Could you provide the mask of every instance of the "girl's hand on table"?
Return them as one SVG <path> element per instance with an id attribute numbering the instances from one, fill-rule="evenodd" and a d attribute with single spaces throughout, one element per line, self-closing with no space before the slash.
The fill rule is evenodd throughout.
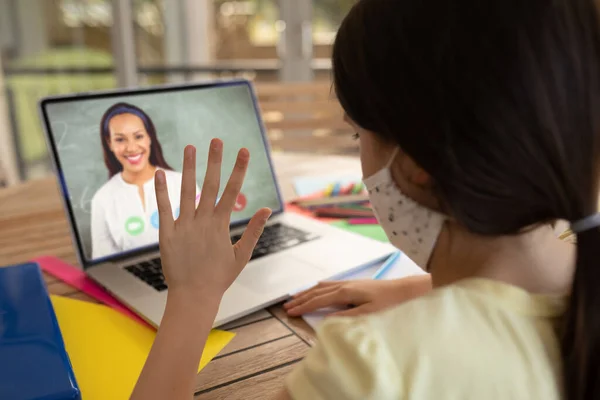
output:
<path id="1" fill-rule="evenodd" d="M 290 301 L 283 305 L 289 316 L 298 316 L 324 308 L 333 307 L 353 307 L 349 309 L 329 314 L 331 316 L 356 316 L 376 312 L 419 296 L 431 290 L 431 277 L 427 274 L 392 280 L 366 280 L 344 281 L 328 281 L 322 282 L 312 288 L 294 295 Z"/>

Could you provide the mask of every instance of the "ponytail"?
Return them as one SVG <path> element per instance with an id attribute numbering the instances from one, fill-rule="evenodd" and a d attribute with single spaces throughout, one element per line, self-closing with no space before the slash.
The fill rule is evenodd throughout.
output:
<path id="1" fill-rule="evenodd" d="M 600 264 L 600 228 L 596 227 L 577 233 L 577 256 L 576 267 L 567 311 L 564 318 L 564 328 L 561 345 L 563 361 L 564 391 L 566 400 L 577 400 L 600 399 Z"/>

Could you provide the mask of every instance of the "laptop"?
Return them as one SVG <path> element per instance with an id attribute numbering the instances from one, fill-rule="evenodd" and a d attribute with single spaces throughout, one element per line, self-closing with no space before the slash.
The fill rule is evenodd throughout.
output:
<path id="1" fill-rule="evenodd" d="M 249 148 L 251 159 L 245 181 L 232 214 L 230 229 L 233 243 L 238 240 L 252 215 L 263 206 L 274 210 L 247 266 L 224 295 L 213 326 L 217 327 L 280 301 L 299 288 L 362 268 L 385 258 L 396 250 L 390 245 L 339 229 L 313 219 L 285 211 L 256 97 L 251 83 L 246 79 L 77 94 L 43 98 L 40 103 L 40 111 L 80 265 L 88 275 L 154 326 L 159 326 L 164 312 L 168 290 L 162 271 L 158 242 L 158 218 L 152 175 L 157 168 L 165 169 L 175 219 L 178 213 L 183 148 L 189 143 L 197 147 L 197 179 L 198 201 L 206 166 L 208 144 L 213 137 L 220 137 L 225 145 L 221 182 L 226 182 L 240 147 Z"/>

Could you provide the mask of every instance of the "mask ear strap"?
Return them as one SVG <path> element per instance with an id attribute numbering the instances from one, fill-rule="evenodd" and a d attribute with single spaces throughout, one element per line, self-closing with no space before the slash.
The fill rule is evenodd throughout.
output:
<path id="1" fill-rule="evenodd" d="M 386 165 L 386 168 L 389 169 L 395 160 L 396 156 L 398 155 L 400 148 L 398 147 L 396 147 L 393 152 L 388 161 Z"/>

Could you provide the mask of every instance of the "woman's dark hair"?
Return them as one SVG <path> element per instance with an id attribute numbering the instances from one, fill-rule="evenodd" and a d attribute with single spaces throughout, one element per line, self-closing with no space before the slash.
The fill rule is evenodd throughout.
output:
<path id="1" fill-rule="evenodd" d="M 333 51 L 333 77 L 336 94 L 347 115 L 360 126 L 399 146 L 432 176 L 436 192 L 448 212 L 469 230 L 482 235 L 516 234 L 531 226 L 563 219 L 572 222 L 596 213 L 599 192 L 600 38 L 598 11 L 593 0 L 360 0 L 353 8 L 340 27 Z M 570 399 L 600 399 L 600 231 L 596 227 L 578 235 L 576 271 L 561 336 L 565 394 Z"/>
<path id="2" fill-rule="evenodd" d="M 125 114 L 132 114 L 138 116 L 142 121 L 151 141 L 149 161 L 151 165 L 167 170 L 173 170 L 164 158 L 161 145 L 157 137 L 156 130 L 151 119 L 142 109 L 130 104 L 121 102 L 113 105 L 104 113 L 100 123 L 100 132 L 105 164 L 109 172 L 109 178 L 122 171 L 123 167 L 110 149 L 109 145 L 110 137 L 109 123 L 112 118 L 118 115 Z"/>

